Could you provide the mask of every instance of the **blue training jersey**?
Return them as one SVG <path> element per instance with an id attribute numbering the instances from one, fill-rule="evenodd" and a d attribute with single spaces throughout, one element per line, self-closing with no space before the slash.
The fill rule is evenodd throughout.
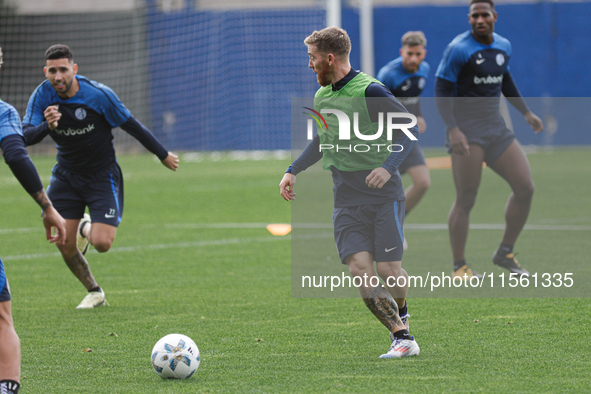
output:
<path id="1" fill-rule="evenodd" d="M 1 100 L 0 101 L 0 143 L 3 138 L 14 134 L 23 135 L 22 131 L 22 127 L 20 117 L 16 109 L 11 105 Z"/>
<path id="2" fill-rule="evenodd" d="M 411 113 L 417 115 L 422 115 L 419 103 L 420 97 L 428 79 L 430 71 L 430 67 L 427 62 L 422 61 L 416 73 L 409 73 L 404 67 L 402 61 L 402 57 L 398 57 L 388 63 L 379 70 L 376 79 L 382 82 L 407 109 Z"/>
<path id="3" fill-rule="evenodd" d="M 482 44 L 475 40 L 470 30 L 456 36 L 447 47 L 436 72 L 436 77 L 453 83 L 455 87 L 453 114 L 460 129 L 465 133 L 476 135 L 494 135 L 505 132 L 506 128 L 505 123 L 499 112 L 500 98 L 502 91 L 504 78 L 509 74 L 509 62 L 511 54 L 511 45 L 508 40 L 493 32 L 493 42 L 489 45 Z"/>
<path id="4" fill-rule="evenodd" d="M 436 72 L 436 76 L 456 84 L 456 97 L 500 97 L 504 74 L 509 73 L 509 62 L 511 54 L 511 45 L 509 41 L 500 35 L 493 33 L 493 42 L 489 45 L 479 43 L 472 35 L 470 30 L 457 36 L 447 47 Z"/>
<path id="5" fill-rule="evenodd" d="M 23 123 L 37 126 L 45 121 L 43 113 L 48 106 L 57 105 L 59 111 L 62 115 L 55 130 L 48 131 L 50 136 L 56 143 L 58 163 L 69 170 L 77 172 L 90 172 L 102 169 L 112 164 L 115 160 L 112 129 L 125 123 L 131 116 L 130 112 L 109 87 L 81 76 L 76 75 L 79 85 L 79 90 L 74 97 L 66 99 L 60 98 L 47 79 L 35 89 L 29 100 Z"/>

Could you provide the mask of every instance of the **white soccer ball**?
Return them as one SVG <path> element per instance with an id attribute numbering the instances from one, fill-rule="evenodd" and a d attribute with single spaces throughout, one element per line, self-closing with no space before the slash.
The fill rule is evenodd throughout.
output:
<path id="1" fill-rule="evenodd" d="M 151 356 L 152 365 L 157 374 L 164 379 L 188 379 L 195 373 L 200 363 L 200 354 L 197 346 L 191 338 L 181 334 L 169 334 L 160 339 L 153 348 Z"/>

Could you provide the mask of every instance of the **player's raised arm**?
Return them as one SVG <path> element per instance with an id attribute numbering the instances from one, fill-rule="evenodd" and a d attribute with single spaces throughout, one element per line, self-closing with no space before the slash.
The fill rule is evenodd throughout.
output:
<path id="1" fill-rule="evenodd" d="M 29 99 L 22 126 L 23 133 L 26 145 L 28 146 L 36 144 L 42 141 L 50 132 L 56 128 L 61 117 L 58 105 L 50 105 L 48 95 L 44 93 L 44 85 L 48 85 L 49 81 L 45 81 L 38 86 L 32 94 Z"/>
<path id="2" fill-rule="evenodd" d="M 158 140 L 149 129 L 131 115 L 120 127 L 135 138 L 148 150 L 156 155 L 166 167 L 174 171 L 178 170 L 179 163 L 178 156 L 166 150 L 162 144 Z"/>

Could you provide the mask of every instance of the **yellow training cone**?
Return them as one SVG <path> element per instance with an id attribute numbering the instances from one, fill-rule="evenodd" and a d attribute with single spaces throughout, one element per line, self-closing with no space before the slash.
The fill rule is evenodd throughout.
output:
<path id="1" fill-rule="evenodd" d="M 450 156 L 447 156 L 443 157 L 438 157 L 426 158 L 426 163 L 428 168 L 431 169 L 447 169 L 451 168 L 451 158 Z"/>
<path id="2" fill-rule="evenodd" d="M 426 164 L 429 169 L 450 169 L 452 166 L 451 156 L 446 156 L 444 157 L 438 157 L 426 158 Z M 487 163 L 483 162 L 483 168 L 486 168 L 486 164 Z"/>
<path id="3" fill-rule="evenodd" d="M 272 235 L 277 236 L 284 236 L 290 233 L 292 228 L 290 224 L 270 224 L 266 226 L 267 229 Z"/>

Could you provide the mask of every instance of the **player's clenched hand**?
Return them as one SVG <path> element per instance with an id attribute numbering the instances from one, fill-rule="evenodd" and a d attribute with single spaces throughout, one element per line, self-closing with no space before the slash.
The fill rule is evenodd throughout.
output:
<path id="1" fill-rule="evenodd" d="M 380 189 L 386 184 L 389 179 L 390 179 L 391 175 L 386 169 L 382 167 L 378 167 L 371 172 L 366 178 L 366 182 L 367 186 L 373 189 L 377 188 Z"/>
<path id="2" fill-rule="evenodd" d="M 178 170 L 179 164 L 179 159 L 177 155 L 171 152 L 168 152 L 168 155 L 162 162 L 165 166 L 174 171 Z"/>
<path id="3" fill-rule="evenodd" d="M 46 230 L 46 239 L 50 241 L 51 244 L 56 242 L 61 245 L 65 245 L 66 236 L 65 221 L 62 217 L 52 205 L 43 210 L 43 223 Z M 56 235 L 52 235 L 52 228 L 54 229 Z"/>
<path id="4" fill-rule="evenodd" d="M 543 130 L 543 124 L 541 119 L 532 112 L 530 111 L 524 115 L 525 117 L 526 122 L 530 125 L 535 132 L 537 134 Z"/>
<path id="5" fill-rule="evenodd" d="M 461 156 L 469 156 L 470 154 L 469 149 L 469 145 L 466 137 L 464 133 L 460 131 L 459 127 L 455 127 L 448 130 L 448 135 L 450 143 L 452 150 L 452 152 Z"/>
<path id="6" fill-rule="evenodd" d="M 47 121 L 50 130 L 54 130 L 57 126 L 58 122 L 62 115 L 58 110 L 58 106 L 48 106 L 44 112 L 44 116 Z"/>
<path id="7" fill-rule="evenodd" d="M 296 181 L 296 176 L 289 173 L 285 173 L 279 185 L 280 189 L 280 194 L 286 201 L 295 200 L 296 193 L 293 192 Z"/>

